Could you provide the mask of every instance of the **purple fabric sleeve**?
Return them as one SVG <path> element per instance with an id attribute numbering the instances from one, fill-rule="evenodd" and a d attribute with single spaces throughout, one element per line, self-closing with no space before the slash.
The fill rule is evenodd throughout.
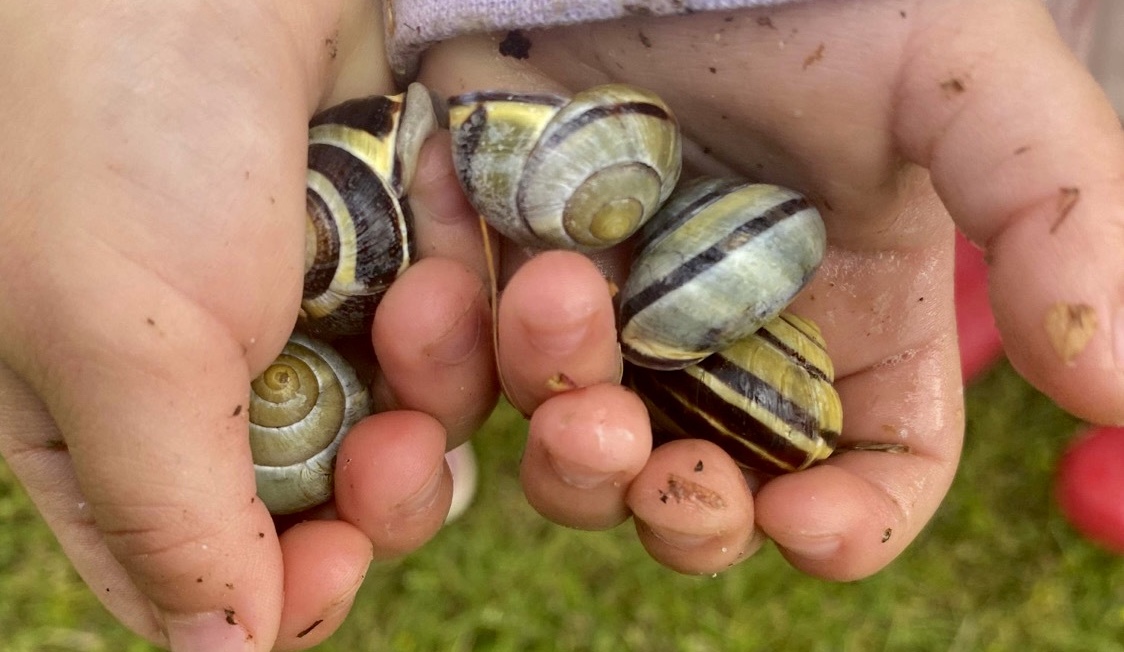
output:
<path id="1" fill-rule="evenodd" d="M 391 68 L 399 81 L 412 79 L 416 71 L 417 58 L 429 45 L 461 34 L 497 32 L 511 30 L 585 23 L 637 15 L 657 16 L 782 4 L 791 0 L 384 0 L 388 52 Z"/>
<path id="2" fill-rule="evenodd" d="M 496 32 L 592 22 L 637 15 L 657 16 L 782 4 L 800 0 L 384 0 L 388 55 L 392 70 L 400 82 L 409 81 L 415 75 L 418 57 L 429 45 L 461 34 Z M 1087 48 L 1097 0 L 1045 0 L 1065 37 L 1080 55 Z"/>

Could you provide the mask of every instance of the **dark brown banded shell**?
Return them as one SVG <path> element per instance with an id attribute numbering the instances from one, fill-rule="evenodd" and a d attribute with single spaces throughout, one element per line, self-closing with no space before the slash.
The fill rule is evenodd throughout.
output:
<path id="1" fill-rule="evenodd" d="M 648 407 L 657 441 L 681 438 L 701 438 L 718 444 L 741 466 L 771 475 L 800 470 L 828 457 L 836 446 L 842 426 L 842 407 L 833 385 L 834 371 L 818 329 L 812 322 L 785 312 L 753 335 L 687 368 L 671 371 L 658 371 L 626 363 L 625 383 L 639 394 Z"/>
<path id="2" fill-rule="evenodd" d="M 417 258 L 412 216 L 406 199 L 421 144 L 436 127 L 436 117 L 428 89 L 414 83 L 406 93 L 393 97 L 375 96 L 349 101 L 315 115 L 310 124 L 307 203 L 308 221 L 304 287 L 299 324 L 309 332 L 325 339 L 368 332 L 375 309 L 388 286 Z"/>

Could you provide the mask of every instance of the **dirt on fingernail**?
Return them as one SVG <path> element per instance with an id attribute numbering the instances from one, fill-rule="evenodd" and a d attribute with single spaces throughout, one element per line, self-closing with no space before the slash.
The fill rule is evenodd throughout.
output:
<path id="1" fill-rule="evenodd" d="M 1080 303 L 1073 304 L 1064 302 L 1057 302 L 1047 312 L 1044 323 L 1048 338 L 1055 351 L 1064 364 L 1072 365 L 1074 360 L 1086 347 L 1092 338 L 1098 326 L 1098 319 L 1094 308 L 1088 304 Z"/>

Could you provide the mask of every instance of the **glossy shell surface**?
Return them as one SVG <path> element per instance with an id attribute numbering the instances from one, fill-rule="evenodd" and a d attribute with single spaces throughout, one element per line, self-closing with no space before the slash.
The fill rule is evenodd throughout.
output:
<path id="1" fill-rule="evenodd" d="M 392 281 L 416 259 L 416 246 L 412 232 L 413 220 L 406 199 L 422 144 L 438 125 L 429 90 L 415 83 L 403 94 L 394 97 L 374 96 L 349 101 L 315 115 L 310 123 L 308 172 L 305 274 L 300 319 L 302 328 L 323 338 L 362 333 L 369 328 L 375 308 Z"/>
<path id="2" fill-rule="evenodd" d="M 834 370 L 819 329 L 812 322 L 786 312 L 766 324 L 756 333 L 686 369 L 659 371 L 626 364 L 625 380 L 646 402 L 657 438 L 702 438 L 718 444 L 742 466 L 768 474 L 780 474 L 800 470 L 828 457 L 833 451 L 842 428 L 842 406 L 833 384 Z"/>
<path id="3" fill-rule="evenodd" d="M 278 357 L 263 374 L 252 382 L 249 411 L 251 448 L 259 496 L 273 514 L 287 514 L 304 510 L 327 501 L 332 495 L 334 462 L 340 442 L 351 426 L 372 412 L 370 395 L 350 364 L 327 343 L 296 331 Z"/>
<path id="4" fill-rule="evenodd" d="M 648 91 L 621 84 L 606 84 L 580 92 L 571 99 L 553 95 L 494 92 L 477 92 L 454 97 L 448 103 L 455 169 L 470 202 L 497 231 L 523 245 L 535 248 L 563 248 L 590 251 L 605 248 L 625 240 L 650 218 L 674 188 L 681 170 L 681 142 L 677 123 L 668 105 Z"/>
<path id="5" fill-rule="evenodd" d="M 683 368 L 746 337 L 784 310 L 819 268 L 826 248 L 826 230 L 818 211 L 802 195 L 780 187 L 731 179 L 705 179 L 682 186 L 640 233 L 632 269 L 621 291 L 620 334 L 623 355 L 633 363 L 657 369 Z"/>

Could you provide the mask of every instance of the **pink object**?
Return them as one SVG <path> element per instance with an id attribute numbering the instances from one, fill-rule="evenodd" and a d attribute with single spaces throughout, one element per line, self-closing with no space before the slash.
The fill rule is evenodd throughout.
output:
<path id="1" fill-rule="evenodd" d="M 962 374 L 965 383 L 969 382 L 993 365 L 1003 354 L 1003 347 L 990 306 L 987 283 L 987 266 L 983 257 L 983 253 L 958 232 L 956 238 L 955 271 L 955 299 Z"/>
<path id="2" fill-rule="evenodd" d="M 1058 466 L 1055 484 L 1055 496 L 1063 512 L 1072 525 L 1087 538 L 1114 553 L 1124 555 L 1124 427 L 1097 427 L 1089 430 L 1072 442 Z"/>

